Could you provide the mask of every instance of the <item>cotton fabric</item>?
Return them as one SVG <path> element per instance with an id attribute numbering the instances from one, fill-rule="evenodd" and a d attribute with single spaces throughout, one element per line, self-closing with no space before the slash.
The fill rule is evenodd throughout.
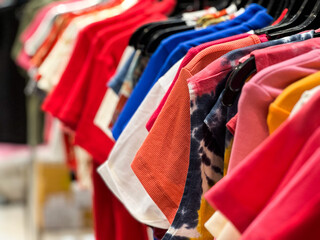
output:
<path id="1" fill-rule="evenodd" d="M 268 138 L 243 161 L 234 171 L 229 174 L 217 184 L 206 194 L 206 198 L 215 208 L 220 210 L 237 228 L 239 231 L 244 232 L 250 224 L 261 211 L 277 189 L 280 183 L 287 179 L 299 169 L 305 158 L 302 156 L 301 160 L 296 163 L 295 167 L 292 167 L 293 162 L 310 137 L 318 128 L 319 114 L 314 112 L 315 106 L 319 100 L 319 96 L 304 108 L 293 118 L 282 126 L 272 135 Z M 311 117 L 307 128 L 303 123 L 305 116 Z M 265 177 L 272 172 L 272 178 Z M 310 154 L 309 150 L 303 154 Z M 287 147 L 284 147 L 283 142 L 285 142 Z M 315 144 L 310 142 L 311 146 Z M 255 179 L 254 183 L 251 179 Z M 290 147 L 290 150 L 285 149 Z M 292 169 L 290 174 L 290 167 Z"/>
<path id="2" fill-rule="evenodd" d="M 168 220 L 146 192 L 137 178 L 131 169 L 130 165 L 135 155 L 148 133 L 144 127 L 145 123 L 155 107 L 157 102 L 159 102 L 170 84 L 181 62 L 179 61 L 166 73 L 150 91 L 143 102 L 134 115 L 116 143 L 108 159 L 99 169 L 100 174 L 109 187 L 135 217 L 142 222 L 148 225 L 164 229 L 166 229 L 170 226 Z"/>

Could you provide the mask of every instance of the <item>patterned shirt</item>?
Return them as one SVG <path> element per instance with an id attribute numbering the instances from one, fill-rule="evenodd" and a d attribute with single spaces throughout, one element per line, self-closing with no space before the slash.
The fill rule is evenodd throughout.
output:
<path id="1" fill-rule="evenodd" d="M 227 109 L 213 108 L 218 101 L 219 105 L 219 98 L 224 89 L 229 74 L 238 64 L 240 59 L 255 50 L 281 44 L 306 40 L 313 37 L 313 31 L 247 47 L 232 51 L 210 64 L 203 70 L 193 77 L 188 80 L 188 84 L 190 95 L 191 140 L 189 165 L 186 183 L 183 196 L 178 211 L 170 228 L 164 237 L 163 240 L 180 239 L 212 239 L 210 233 L 205 229 L 204 224 L 212 215 L 214 211 L 204 199 L 203 195 L 218 181 L 223 177 L 224 166 L 225 133 L 226 115 L 222 114 Z M 216 136 L 213 135 L 205 123 L 205 119 L 212 109 L 216 113 L 214 122 L 211 124 L 217 124 L 219 130 Z M 232 116 L 237 109 L 234 109 L 227 114 Z"/>

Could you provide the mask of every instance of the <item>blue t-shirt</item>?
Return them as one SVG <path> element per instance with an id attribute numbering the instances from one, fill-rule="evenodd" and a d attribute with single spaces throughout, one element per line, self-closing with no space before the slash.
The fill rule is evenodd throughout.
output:
<path id="1" fill-rule="evenodd" d="M 130 66 L 135 54 L 135 52 L 133 52 L 123 66 L 109 82 L 107 85 L 108 85 L 108 87 L 113 89 L 114 91 L 114 92 L 118 94 L 120 90 L 126 76 Z"/>
<path id="2" fill-rule="evenodd" d="M 188 40 L 191 39 L 202 39 L 207 39 L 206 36 L 210 36 L 218 34 L 216 39 L 222 38 L 249 31 L 251 26 L 260 26 L 254 29 L 266 27 L 273 19 L 266 13 L 266 9 L 257 4 L 251 4 L 246 10 L 245 12 L 236 18 L 220 24 L 200 30 L 193 30 L 182 33 L 179 33 L 172 36 L 163 41 L 151 58 L 137 85 L 131 95 L 118 118 L 113 128 L 112 132 L 115 139 L 117 140 L 123 130 L 149 91 L 161 75 L 159 73 L 160 70 L 167 58 L 170 52 L 175 49 L 174 46 L 180 41 L 176 39 L 181 39 L 181 41 L 193 42 L 195 40 Z M 170 68 L 173 65 L 165 64 L 166 68 Z M 198 34 L 202 31 L 203 34 Z M 222 35 L 218 33 L 223 32 Z M 209 39 L 206 41 L 213 41 Z M 248 25 L 242 25 L 246 23 Z"/>
<path id="3" fill-rule="evenodd" d="M 248 21 L 241 24 L 240 25 L 211 34 L 180 43 L 171 53 L 164 64 L 163 64 L 161 69 L 157 77 L 161 77 L 165 73 L 179 60 L 186 55 L 189 50 L 193 47 L 197 46 L 204 43 L 216 40 L 235 35 L 247 32 L 253 30 L 260 29 L 269 25 L 272 21 L 272 17 L 266 13 L 266 9 L 258 13 Z"/>
<path id="4" fill-rule="evenodd" d="M 235 18 L 231 20 L 226 21 L 203 29 L 190 30 L 180 33 L 174 34 L 168 37 L 162 41 L 160 45 L 157 49 L 158 51 L 152 55 L 158 57 L 159 55 L 164 55 L 165 60 L 173 50 L 182 42 L 194 39 L 200 37 L 205 36 L 212 33 L 232 27 L 240 25 L 240 24 L 249 20 L 258 12 L 265 9 L 261 6 L 257 4 L 250 4 L 246 9 L 244 13 Z M 163 62 L 157 61 L 161 63 Z"/>

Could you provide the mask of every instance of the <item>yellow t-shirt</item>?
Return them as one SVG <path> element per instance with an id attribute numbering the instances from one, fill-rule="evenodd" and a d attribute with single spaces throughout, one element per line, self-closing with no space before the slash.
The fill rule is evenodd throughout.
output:
<path id="1" fill-rule="evenodd" d="M 317 72 L 294 83 L 288 86 L 276 99 L 269 107 L 269 111 L 267 119 L 267 122 L 270 134 L 274 132 L 289 116 L 293 108 L 297 102 L 300 98 L 304 91 L 308 90 L 320 85 L 320 72 Z"/>

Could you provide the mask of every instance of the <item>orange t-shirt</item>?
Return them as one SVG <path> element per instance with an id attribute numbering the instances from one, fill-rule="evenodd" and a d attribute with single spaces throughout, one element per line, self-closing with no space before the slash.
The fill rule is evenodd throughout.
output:
<path id="1" fill-rule="evenodd" d="M 65 14 L 63 15 L 58 17 L 55 21 L 48 36 L 42 44 L 35 54 L 31 59 L 31 65 L 34 67 L 39 67 L 50 52 L 57 41 L 73 18 L 70 14 Z"/>
<path id="2" fill-rule="evenodd" d="M 255 35 L 230 42 L 211 46 L 203 50 L 194 57 L 181 71 L 174 87 L 148 136 L 136 155 L 131 166 L 134 172 L 150 196 L 165 215 L 170 223 L 172 223 L 179 206 L 184 190 L 188 170 L 191 138 L 190 133 L 191 126 L 190 123 L 190 100 L 187 79 L 191 77 L 200 71 L 213 61 L 232 50 L 260 43 L 259 37 Z"/>

